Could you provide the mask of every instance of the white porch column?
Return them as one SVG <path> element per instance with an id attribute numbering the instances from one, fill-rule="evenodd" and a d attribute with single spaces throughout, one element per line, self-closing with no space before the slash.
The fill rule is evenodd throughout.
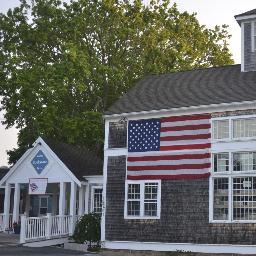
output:
<path id="1" fill-rule="evenodd" d="M 11 187 L 9 183 L 6 183 L 5 188 L 4 206 L 4 229 L 9 229 L 9 219 L 10 203 Z"/>
<path id="2" fill-rule="evenodd" d="M 75 182 L 71 182 L 70 185 L 71 185 L 70 198 L 70 209 L 71 221 L 70 225 L 71 224 L 69 228 L 69 234 L 73 234 L 73 232 L 75 228 L 75 223 L 76 207 L 76 200 L 77 184 Z"/>
<path id="3" fill-rule="evenodd" d="M 15 183 L 14 199 L 13 215 L 13 222 L 18 222 L 19 220 L 19 212 L 20 196 L 20 185 L 19 183 Z"/>
<path id="4" fill-rule="evenodd" d="M 81 187 L 79 189 L 79 204 L 78 215 L 80 216 L 84 214 L 84 206 L 85 200 L 84 202 L 85 195 L 84 190 L 85 186 L 81 185 Z"/>
<path id="5" fill-rule="evenodd" d="M 71 186 L 70 199 L 70 215 L 75 216 L 76 214 L 76 198 L 77 186 L 75 182 L 71 182 Z"/>
<path id="6" fill-rule="evenodd" d="M 89 213 L 89 184 L 87 184 L 85 188 L 85 192 L 84 190 L 85 194 L 84 192 L 85 196 L 84 200 L 85 206 L 84 213 L 87 214 Z"/>
<path id="7" fill-rule="evenodd" d="M 64 182 L 60 182 L 60 186 L 59 201 L 59 215 L 65 215 L 65 211 L 66 205 L 65 207 L 66 199 L 66 183 Z"/>

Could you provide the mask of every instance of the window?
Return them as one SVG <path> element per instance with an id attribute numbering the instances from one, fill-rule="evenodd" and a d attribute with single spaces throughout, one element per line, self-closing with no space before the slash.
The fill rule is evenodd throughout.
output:
<path id="1" fill-rule="evenodd" d="M 110 122 L 109 125 L 109 133 L 108 144 L 109 148 L 125 148 L 127 145 L 127 122 L 125 121 L 122 121 L 118 122 Z"/>
<path id="2" fill-rule="evenodd" d="M 219 154 L 214 154 L 214 172 L 224 172 L 229 171 L 229 153 L 217 153 Z"/>
<path id="3" fill-rule="evenodd" d="M 92 190 L 92 212 L 99 214 L 103 213 L 102 212 L 102 187 L 93 187 Z"/>
<path id="4" fill-rule="evenodd" d="M 233 170 L 236 171 L 242 171 L 240 172 L 248 171 L 252 171 L 256 170 L 256 152 L 239 152 L 233 154 Z"/>
<path id="5" fill-rule="evenodd" d="M 233 137 L 236 138 L 254 137 L 256 137 L 256 118 L 249 118 L 245 119 L 241 119 L 233 120 Z"/>
<path id="6" fill-rule="evenodd" d="M 229 138 L 229 120 L 216 120 L 214 121 L 213 122 L 213 138 L 216 139 L 216 140 Z"/>
<path id="7" fill-rule="evenodd" d="M 231 222 L 244 221 L 256 221 L 256 152 L 233 152 L 231 153 L 218 153 L 213 155 L 214 163 L 212 172 L 212 194 L 213 192 L 212 201 L 212 221 L 227 221 Z M 232 158 L 232 161 L 229 159 Z M 226 171 L 230 170 L 230 172 Z"/>
<path id="8" fill-rule="evenodd" d="M 213 216 L 214 220 L 227 220 L 228 218 L 228 188 L 229 186 L 228 182 L 228 178 L 214 178 L 214 192 L 213 207 L 214 211 Z"/>
<path id="9" fill-rule="evenodd" d="M 161 185 L 160 181 L 138 181 L 130 182 L 130 181 L 126 183 L 126 189 L 125 212 L 125 218 L 135 218 L 155 219 L 160 218 L 160 207 L 161 189 Z"/>
<path id="10" fill-rule="evenodd" d="M 253 22 L 251 23 L 252 29 L 251 28 L 252 34 L 252 38 L 251 36 L 252 44 L 252 51 L 254 52 L 256 49 L 256 22 Z"/>

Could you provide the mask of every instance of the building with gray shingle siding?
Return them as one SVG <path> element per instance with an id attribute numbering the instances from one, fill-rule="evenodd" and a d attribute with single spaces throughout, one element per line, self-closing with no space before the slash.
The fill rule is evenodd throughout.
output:
<path id="1" fill-rule="evenodd" d="M 239 253 L 254 254 L 256 250 L 256 53 L 256 9 L 234 16 L 241 27 L 242 45 L 241 65 L 235 65 L 148 76 L 139 81 L 131 90 L 111 106 L 105 114 L 104 175 L 104 210 L 102 224 L 102 239 L 107 249 L 166 251 L 184 251 L 214 253 Z M 141 135 L 150 123 L 155 124 L 160 119 L 161 124 L 159 137 L 148 134 Z M 155 142 L 159 142 L 158 151 L 147 149 Z M 138 124 L 143 126 L 143 131 L 133 126 Z M 134 151 L 137 145 L 140 149 Z"/>

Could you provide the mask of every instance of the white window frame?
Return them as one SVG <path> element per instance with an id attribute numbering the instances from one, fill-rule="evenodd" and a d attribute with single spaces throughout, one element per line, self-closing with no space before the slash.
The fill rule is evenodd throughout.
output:
<path id="1" fill-rule="evenodd" d="M 211 129 L 212 139 L 212 143 L 232 142 L 246 141 L 255 140 L 256 140 L 256 136 L 252 137 L 239 137 L 235 138 L 233 135 L 233 122 L 234 120 L 243 119 L 250 119 L 255 118 L 256 120 L 256 115 L 240 115 L 236 116 L 222 117 L 216 118 L 212 118 L 211 121 Z M 214 139 L 213 136 L 213 122 L 216 121 L 220 121 L 222 120 L 228 120 L 229 122 L 229 137 L 224 139 Z"/>
<path id="2" fill-rule="evenodd" d="M 125 193 L 124 212 L 124 218 L 127 219 L 160 219 L 161 211 L 161 180 L 143 180 L 137 181 L 127 180 L 125 183 Z M 158 185 L 157 204 L 157 216 L 144 216 L 144 193 L 145 183 L 157 183 Z M 128 194 L 128 185 L 131 184 L 139 184 L 140 186 L 140 216 L 132 216 L 127 214 L 127 210 Z"/>
<path id="3" fill-rule="evenodd" d="M 46 216 L 47 215 L 49 206 L 49 196 L 47 195 L 40 195 L 39 198 L 39 209 L 38 216 Z M 42 207 L 41 204 L 41 202 L 42 204 L 41 199 L 44 199 L 44 197 L 47 201 L 47 206 L 46 207 Z M 47 208 L 46 213 L 46 214 L 41 214 L 41 208 Z"/>
<path id="4" fill-rule="evenodd" d="M 256 24 L 255 20 L 251 22 L 251 47 L 252 47 L 251 51 L 254 52 L 256 51 L 255 39 L 256 37 Z"/>
<path id="5" fill-rule="evenodd" d="M 242 150 L 233 150 L 228 152 L 229 154 L 229 171 L 227 172 L 214 172 L 214 168 L 212 163 L 211 174 L 211 176 L 209 180 L 209 222 L 212 223 L 256 223 L 256 220 L 233 220 L 233 216 L 232 218 L 233 212 L 233 178 L 252 177 L 256 177 L 256 171 L 233 171 L 233 154 L 235 153 L 250 152 L 256 152 L 256 148 L 254 151 L 250 150 L 244 150 L 240 149 Z M 228 211 L 228 219 L 226 220 L 214 220 L 213 217 L 214 205 L 213 207 L 214 201 L 214 184 L 213 179 L 215 178 L 228 178 L 229 182 L 228 190 L 228 200 L 229 204 Z M 212 155 L 212 162 L 213 160 L 213 154 L 223 153 L 227 153 L 227 151 L 222 151 L 220 152 L 214 152 Z"/>
<path id="6" fill-rule="evenodd" d="M 103 202 L 103 186 L 102 186 L 94 185 L 96 186 L 92 186 L 91 189 L 91 211 L 89 211 L 93 213 L 94 211 L 94 200 L 95 190 L 98 189 L 102 189 L 102 204 Z M 103 210 L 102 208 L 101 212 L 102 214 Z"/>

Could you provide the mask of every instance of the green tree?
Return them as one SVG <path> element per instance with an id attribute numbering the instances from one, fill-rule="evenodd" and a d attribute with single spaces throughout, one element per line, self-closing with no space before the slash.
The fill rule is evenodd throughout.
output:
<path id="1" fill-rule="evenodd" d="M 180 12 L 175 4 L 170 4 L 169 0 L 158 1 L 152 0 L 149 5 L 144 6 L 141 0 L 130 1 L 126 0 L 78 0 L 67 3 L 57 0 L 21 0 L 20 6 L 0 15 L 0 94 L 2 98 L 2 109 L 6 112 L 5 116 L 7 127 L 16 126 L 20 131 L 17 150 L 9 152 L 10 162 L 14 163 L 23 151 L 40 135 L 51 137 L 65 142 L 85 145 L 90 148 L 101 149 L 103 138 L 103 127 L 102 114 L 112 103 L 129 90 L 138 79 L 147 74 L 154 73 L 158 74 L 173 71 L 224 65 L 233 63 L 228 46 L 229 37 L 226 26 L 216 26 L 213 30 L 199 24 L 195 14 Z"/>

